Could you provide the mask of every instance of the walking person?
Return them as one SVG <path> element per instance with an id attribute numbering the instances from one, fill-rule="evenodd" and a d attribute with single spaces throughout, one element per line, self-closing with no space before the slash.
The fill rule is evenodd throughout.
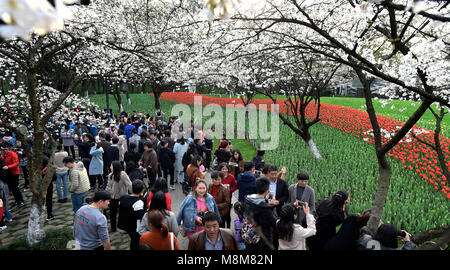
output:
<path id="1" fill-rule="evenodd" d="M 162 212 L 164 216 L 164 222 L 168 227 L 169 231 L 174 233 L 177 236 L 179 232 L 179 228 L 176 217 L 176 214 L 168 209 L 167 203 L 166 196 L 162 191 L 157 191 L 153 196 L 149 206 L 148 207 L 148 211 L 144 216 L 141 221 L 138 227 L 137 231 L 142 235 L 147 232 L 151 231 L 151 227 L 148 222 L 148 212 L 152 210 L 158 210 Z"/>
<path id="2" fill-rule="evenodd" d="M 71 193 L 71 197 L 73 208 L 74 214 L 83 206 L 84 200 L 90 188 L 89 177 L 86 169 L 81 161 L 77 162 L 71 157 L 65 157 L 63 160 L 64 165 L 69 169 L 69 183 L 68 188 Z"/>
<path id="3" fill-rule="evenodd" d="M 16 150 L 18 155 L 19 161 L 19 165 L 23 175 L 24 180 L 24 184 L 23 191 L 25 192 L 29 190 L 29 175 L 27 158 L 26 154 L 23 147 L 24 147 L 21 140 L 16 140 Z M 27 147 L 29 146 L 24 146 Z"/>
<path id="4" fill-rule="evenodd" d="M 151 210 L 148 215 L 148 222 L 151 226 L 151 232 L 146 233 L 141 236 L 139 243 L 141 245 L 146 245 L 150 246 L 154 250 L 179 250 L 178 240 L 174 233 L 170 232 L 167 226 L 164 222 L 164 216 L 161 211 L 155 210 Z"/>
<path id="5" fill-rule="evenodd" d="M 224 186 L 221 182 L 224 176 L 222 172 L 214 171 L 211 175 L 212 182 L 208 188 L 208 193 L 212 195 L 217 205 L 220 215 L 222 222 L 218 225 L 222 228 L 226 228 L 230 228 L 230 224 L 231 220 L 230 213 L 231 198 L 229 189 Z M 225 218 L 230 217 L 227 227 L 225 225 Z"/>
<path id="6" fill-rule="evenodd" d="M 171 197 L 168 191 L 167 180 L 164 178 L 161 177 L 157 179 L 154 184 L 150 191 L 150 192 L 147 198 L 147 206 L 148 208 L 150 204 L 154 194 L 155 194 L 158 192 L 163 192 L 165 195 L 167 207 L 169 211 L 172 211 L 171 205 L 172 201 Z"/>
<path id="7" fill-rule="evenodd" d="M 200 167 L 202 163 L 202 158 L 198 155 L 197 155 L 193 157 L 191 162 L 189 166 L 188 166 L 186 170 L 186 174 L 188 177 L 188 179 L 185 179 L 190 185 L 192 187 L 195 185 L 196 179 L 203 179 L 205 178 L 205 174 L 200 171 Z"/>
<path id="8" fill-rule="evenodd" d="M 102 188 L 103 184 L 103 170 L 104 166 L 103 155 L 104 152 L 102 147 L 100 147 L 96 142 L 95 145 L 91 148 L 89 153 L 92 157 L 89 166 L 90 187 L 91 191 L 96 189 L 96 183 L 98 183 L 98 189 L 95 191 L 99 191 Z"/>
<path id="9" fill-rule="evenodd" d="M 305 239 L 315 234 L 316 232 L 315 221 L 314 216 L 310 213 L 310 209 L 307 202 L 301 206 L 306 216 L 307 227 L 305 228 L 299 224 L 294 224 L 297 219 L 297 212 L 296 208 L 301 208 L 297 201 L 296 203 L 292 204 L 287 204 L 282 207 L 280 213 L 280 217 L 277 221 L 277 229 L 279 245 L 278 250 L 306 250 Z"/>
<path id="10" fill-rule="evenodd" d="M 174 173 L 175 153 L 169 148 L 169 144 L 167 140 L 162 140 L 161 142 L 161 146 L 160 151 L 158 157 L 159 163 L 161 164 L 161 168 L 163 173 L 163 177 L 167 180 L 168 180 L 170 175 L 170 184 L 169 188 L 172 190 L 175 190 L 174 181 Z"/>
<path id="11" fill-rule="evenodd" d="M 63 131 L 61 132 L 61 136 L 63 143 L 64 149 L 67 153 L 71 152 L 71 157 L 75 159 L 76 158 L 75 154 L 75 150 L 74 133 L 73 129 L 71 129 L 69 124 L 66 124 Z"/>
<path id="12" fill-rule="evenodd" d="M 20 172 L 19 161 L 17 153 L 11 150 L 12 146 L 9 142 L 4 142 L 1 144 L 2 158 L 4 159 L 5 163 L 1 169 L 4 171 L 8 171 L 9 175 L 7 181 L 9 189 L 13 194 L 15 201 L 14 207 L 16 204 L 19 208 L 25 205 L 23 197 L 21 192 L 19 188 L 19 180 Z"/>
<path id="13" fill-rule="evenodd" d="M 241 230 L 244 224 L 244 212 L 243 205 L 241 202 L 237 201 L 233 206 L 234 211 L 236 215 L 236 217 L 234 221 L 234 233 L 236 241 L 238 245 L 239 250 L 245 250 L 245 244 L 244 240 L 241 237 Z"/>
<path id="14" fill-rule="evenodd" d="M 104 163 L 106 163 L 105 165 L 108 170 L 109 173 L 110 171 L 110 170 L 112 162 L 116 161 L 120 161 L 119 147 L 118 146 L 119 141 L 118 137 L 114 136 L 116 137 L 112 138 L 112 144 L 109 146 L 104 155 Z M 102 184 L 105 188 L 108 182 Z"/>
<path id="15" fill-rule="evenodd" d="M 219 165 L 219 171 L 224 174 L 223 175 L 221 182 L 229 191 L 229 203 L 230 201 L 229 209 L 233 208 L 232 207 L 231 203 L 232 199 L 232 195 L 237 189 L 237 184 L 235 179 L 232 173 L 231 172 L 231 166 L 226 163 L 222 163 L 220 164 Z M 230 228 L 231 226 L 231 221 L 230 210 L 226 215 L 222 217 L 222 221 L 223 221 L 222 225 L 226 226 L 226 228 Z"/>
<path id="16" fill-rule="evenodd" d="M 245 161 L 241 153 L 238 149 L 234 149 L 232 152 L 232 155 L 229 162 L 230 168 L 232 168 L 230 172 L 234 177 L 235 178 L 237 178 L 239 174 L 240 174 L 244 171 L 244 167 Z"/>
<path id="17" fill-rule="evenodd" d="M 12 214 L 8 211 L 8 198 L 9 190 L 6 181 L 9 175 L 7 170 L 0 170 L 0 198 L 3 202 L 4 205 L 3 210 L 3 214 L 4 213 L 6 217 L 3 221 L 4 224 L 6 222 L 4 221 L 12 222 L 13 220 Z M 4 158 L 3 160 L 0 156 L 0 168 L 2 168 L 3 167 L 5 163 Z M 6 231 L 7 227 L 5 224 L 3 227 L 4 231 L 5 229 Z M 0 226 L 0 230 L 1 232 L 1 228 Z M 1 215 L 0 218 L 1 220 Z"/>
<path id="18" fill-rule="evenodd" d="M 245 196 L 253 194 L 255 194 L 255 191 L 256 179 L 254 175 L 255 167 L 253 163 L 254 162 L 246 162 L 244 165 L 244 172 L 238 176 L 237 183 L 237 188 L 239 189 L 239 193 L 238 200 L 239 202 L 243 203 L 245 199 Z"/>
<path id="19" fill-rule="evenodd" d="M 212 157 L 213 139 L 211 133 L 212 133 L 212 129 L 208 129 L 208 130 L 205 135 L 204 141 L 206 149 L 205 154 L 205 166 L 208 171 L 212 168 L 210 168 L 211 165 Z"/>
<path id="20" fill-rule="evenodd" d="M 125 165 L 124 156 L 128 149 L 127 145 L 126 136 L 124 133 L 123 129 L 119 129 L 118 132 L 118 136 L 117 136 L 119 140 L 118 145 L 117 143 L 119 150 L 119 159 L 123 166 Z"/>
<path id="21" fill-rule="evenodd" d="M 126 172 L 132 182 L 137 179 L 142 180 L 144 179 L 144 175 L 142 171 L 137 165 L 134 161 L 128 161 L 130 162 L 126 163 Z"/>
<path id="22" fill-rule="evenodd" d="M 124 155 L 124 160 L 125 164 L 128 164 L 129 161 L 133 161 L 135 164 L 139 164 L 139 161 L 141 157 L 141 155 L 135 151 L 136 148 L 136 144 L 134 143 L 130 143 L 127 150 Z"/>
<path id="23" fill-rule="evenodd" d="M 63 161 L 65 157 L 68 157 L 68 153 L 61 148 L 63 148 L 61 144 L 57 144 L 57 151 L 54 156 L 54 160 L 56 180 L 56 189 L 59 203 L 63 203 L 67 202 L 68 196 L 68 179 L 69 177 L 68 172 L 68 168 L 64 165 Z"/>
<path id="24" fill-rule="evenodd" d="M 179 139 L 178 139 L 174 146 L 173 150 L 175 155 L 174 174 L 174 183 L 180 182 L 180 183 L 184 182 L 184 169 L 182 163 L 182 161 L 183 157 L 187 150 L 188 146 L 185 142 L 184 138 L 183 137 Z M 180 180 L 180 181 L 177 180 L 181 179 Z"/>
<path id="25" fill-rule="evenodd" d="M 52 179 L 47 188 L 46 199 L 46 205 L 47 217 L 46 221 L 49 221 L 54 219 L 53 212 L 52 214 L 53 206 L 53 192 L 54 188 L 53 184 L 56 180 L 56 173 L 52 175 Z M 44 178 L 48 172 L 47 173 L 47 169 L 49 158 L 45 152 L 43 156 L 43 161 L 41 173 L 41 178 L 44 179 Z"/>
<path id="26" fill-rule="evenodd" d="M 276 227 L 276 219 L 274 215 L 274 206 L 269 198 L 270 188 L 270 180 L 265 177 L 259 177 L 255 183 L 255 188 L 256 194 L 248 195 L 245 197 L 244 206 L 246 219 L 244 223 L 244 227 L 242 228 L 243 234 L 249 236 L 251 239 L 243 237 L 246 242 L 246 250 L 271 250 L 276 248 L 273 240 Z M 249 234 L 250 230 L 245 231 L 245 228 L 252 228 L 252 230 L 257 232 L 255 235 Z"/>
<path id="27" fill-rule="evenodd" d="M 156 180 L 156 178 L 158 167 L 158 160 L 157 155 L 155 151 L 152 147 L 153 147 L 151 142 L 147 142 L 143 145 L 145 150 L 139 162 L 141 164 L 140 168 L 144 170 L 143 171 L 147 173 L 147 176 L 149 180 L 149 188 L 151 188 Z"/>
<path id="28" fill-rule="evenodd" d="M 188 250 L 238 250 L 238 247 L 232 231 L 229 229 L 219 228 L 219 217 L 217 213 L 213 212 L 207 212 L 204 217 L 202 221 L 205 229 L 201 231 L 194 234 L 189 241 L 189 245 Z"/>
<path id="29" fill-rule="evenodd" d="M 119 199 L 123 196 L 127 195 L 132 192 L 132 184 L 127 174 L 123 170 L 121 165 L 119 160 L 112 162 L 111 167 L 111 173 L 108 177 L 109 179 L 108 184 L 105 191 L 111 193 L 110 212 L 111 231 L 115 232 L 117 228 L 117 213 L 119 206 Z"/>
<path id="30" fill-rule="evenodd" d="M 137 231 L 137 225 L 141 222 L 142 218 L 146 211 L 146 207 L 143 195 L 144 190 L 145 186 L 142 180 L 136 180 L 132 182 L 132 194 L 123 196 L 120 199 L 120 204 L 118 222 L 117 227 L 127 232 L 131 239 L 130 244 L 130 250 L 139 250 L 139 240 L 141 235 Z"/>
<path id="31" fill-rule="evenodd" d="M 99 211 L 108 208 L 111 198 L 109 194 L 105 192 L 96 192 L 94 196 L 93 201 L 90 205 L 86 205 L 82 207 L 77 211 L 73 228 L 73 233 L 75 240 L 79 243 L 82 250 L 110 250 L 111 246 L 109 238 L 107 223 L 106 217 Z"/>
<path id="32" fill-rule="evenodd" d="M 109 143 L 110 137 L 110 135 L 103 132 L 100 132 L 99 134 L 99 138 L 100 142 L 98 142 L 98 146 L 102 147 L 103 151 L 103 182 L 102 189 L 106 189 L 105 188 L 107 184 L 107 180 L 109 173 L 109 169 L 111 168 L 107 166 L 107 159 L 106 155 L 107 151 L 111 145 L 110 141 Z M 107 139 L 108 137 L 108 141 Z"/>
<path id="33" fill-rule="evenodd" d="M 203 216 L 204 218 L 205 213 L 210 211 L 215 212 L 220 215 L 219 211 L 213 197 L 207 193 L 207 185 L 205 180 L 199 179 L 195 182 L 192 193 L 185 198 L 180 206 L 180 210 L 177 217 L 177 223 L 181 226 L 180 230 L 184 236 L 187 235 L 189 239 L 194 233 L 204 230 L 202 220 Z M 219 217 L 219 224 L 221 221 Z"/>

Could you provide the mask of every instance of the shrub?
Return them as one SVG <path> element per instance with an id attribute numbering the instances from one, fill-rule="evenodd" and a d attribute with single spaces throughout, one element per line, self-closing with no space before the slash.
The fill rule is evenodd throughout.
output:
<path id="1" fill-rule="evenodd" d="M 57 230 L 50 230 L 46 231 L 46 236 L 44 240 L 30 247 L 26 241 L 26 236 L 21 237 L 14 240 L 7 246 L 0 246 L 0 250 L 65 250 L 66 248 L 67 242 L 73 239 L 73 235 L 72 230 L 68 229 L 61 229 Z"/>

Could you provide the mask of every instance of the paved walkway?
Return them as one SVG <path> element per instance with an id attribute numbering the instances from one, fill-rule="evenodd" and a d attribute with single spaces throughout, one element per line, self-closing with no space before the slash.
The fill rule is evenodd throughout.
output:
<path id="1" fill-rule="evenodd" d="M 19 209 L 16 207 L 11 208 L 13 217 L 13 222 L 7 224 L 8 229 L 0 233 L 0 245 L 4 246 L 8 244 L 14 239 L 22 236 L 26 236 L 27 232 L 29 212 L 30 214 L 31 191 L 25 191 L 27 192 L 22 192 L 26 205 Z M 70 197 L 66 203 L 57 203 L 56 186 L 53 182 L 53 185 L 55 185 L 53 197 L 53 214 L 55 217 L 53 220 L 45 222 L 44 230 L 57 229 L 61 229 L 66 228 L 71 229 L 73 225 L 73 212 Z M 117 250 L 129 250 L 129 237 L 127 233 L 117 228 L 117 231 L 110 234 L 112 249 Z M 176 190 L 169 190 L 172 200 L 172 210 L 176 215 L 178 213 L 182 202 L 186 196 L 182 192 L 180 184 L 176 184 Z M 180 249 L 186 250 L 188 246 L 188 239 L 179 235 L 178 237 Z M 233 195 L 232 203 L 237 201 L 238 192 L 236 191 Z M 206 176 L 206 182 L 210 184 L 210 175 L 209 172 Z M 10 205 L 15 199 L 10 195 L 8 204 Z M 233 210 L 231 210 L 232 222 L 236 216 Z M 23 179 L 21 179 L 19 187 L 23 187 Z M 88 196 L 92 198 L 94 193 L 90 192 Z M 110 223 L 108 219 L 108 227 Z"/>

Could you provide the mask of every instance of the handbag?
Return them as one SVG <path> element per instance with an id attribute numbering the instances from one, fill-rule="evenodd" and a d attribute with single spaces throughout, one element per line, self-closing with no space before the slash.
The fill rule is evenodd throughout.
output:
<path id="1" fill-rule="evenodd" d="M 174 250 L 174 240 L 173 233 L 170 233 L 171 248 L 171 250 Z"/>

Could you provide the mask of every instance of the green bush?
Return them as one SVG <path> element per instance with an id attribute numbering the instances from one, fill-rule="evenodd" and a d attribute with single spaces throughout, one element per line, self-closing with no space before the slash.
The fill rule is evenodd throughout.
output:
<path id="1" fill-rule="evenodd" d="M 73 235 L 72 230 L 68 229 L 62 229 L 58 230 L 50 230 L 46 231 L 46 236 L 44 240 L 30 247 L 26 241 L 26 236 L 18 238 L 12 241 L 9 245 L 5 246 L 0 246 L 0 250 L 65 250 L 68 241 L 73 240 Z"/>

